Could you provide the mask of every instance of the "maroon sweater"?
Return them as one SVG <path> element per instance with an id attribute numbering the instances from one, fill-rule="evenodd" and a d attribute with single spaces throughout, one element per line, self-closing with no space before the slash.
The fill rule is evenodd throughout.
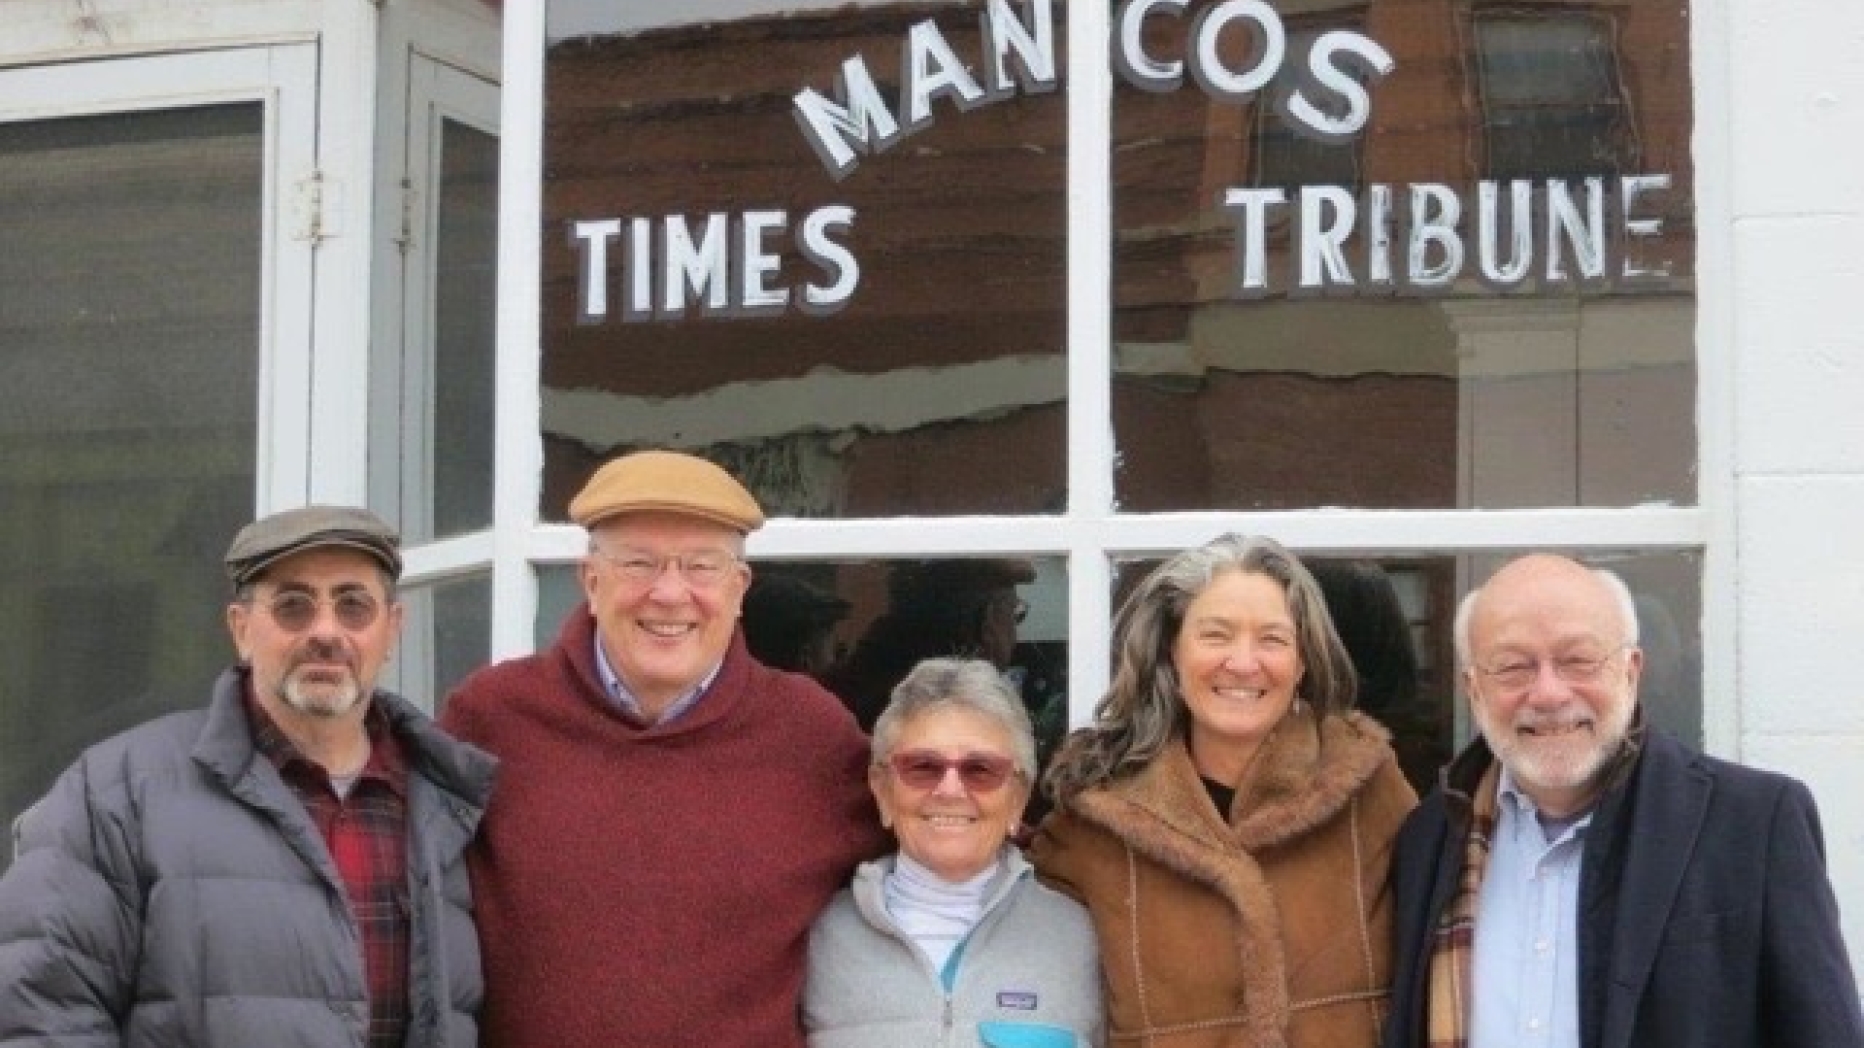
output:
<path id="1" fill-rule="evenodd" d="M 570 614 L 553 648 L 474 673 L 446 702 L 442 725 L 501 759 L 496 785 L 469 862 L 487 987 L 481 1042 L 485 1048 L 802 1048 L 798 1004 L 809 927 L 858 862 L 884 852 L 887 845 L 865 785 L 868 742 L 836 698 L 805 677 L 768 669 L 751 658 L 737 635 L 712 688 L 673 723 L 643 728 L 609 706 L 593 658 L 593 622 L 585 606 Z"/>

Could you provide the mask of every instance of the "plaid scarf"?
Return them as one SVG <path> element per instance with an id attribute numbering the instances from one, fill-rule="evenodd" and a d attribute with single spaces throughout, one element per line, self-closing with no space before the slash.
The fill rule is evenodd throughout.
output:
<path id="1" fill-rule="evenodd" d="M 1480 891 L 1495 826 L 1500 763 L 1492 762 L 1482 775 L 1473 796 L 1471 817 L 1464 841 L 1464 857 L 1456 892 L 1441 916 L 1433 934 L 1429 964 L 1427 1045 L 1431 1048 L 1467 1048 L 1474 925 Z"/>

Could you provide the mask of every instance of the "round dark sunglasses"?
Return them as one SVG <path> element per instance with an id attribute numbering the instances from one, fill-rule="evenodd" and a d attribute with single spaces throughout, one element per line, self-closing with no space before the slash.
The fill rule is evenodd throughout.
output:
<path id="1" fill-rule="evenodd" d="M 264 604 L 275 623 L 288 632 L 302 632 L 312 626 L 325 602 L 309 593 L 295 590 L 277 594 Z M 337 622 L 347 631 L 360 631 L 369 628 L 377 619 L 381 606 L 377 600 L 367 592 L 350 590 L 337 593 L 327 602 L 333 607 Z"/>

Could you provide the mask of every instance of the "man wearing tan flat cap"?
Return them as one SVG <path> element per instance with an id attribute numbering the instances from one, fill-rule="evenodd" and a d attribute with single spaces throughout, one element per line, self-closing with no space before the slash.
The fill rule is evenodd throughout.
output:
<path id="1" fill-rule="evenodd" d="M 370 1048 L 472 1048 L 482 987 L 464 850 L 490 790 L 494 764 L 486 754 L 445 737 L 416 707 L 374 684 L 400 626 L 398 536 L 373 513 L 344 506 L 309 506 L 264 517 L 238 532 L 224 559 L 234 594 L 226 618 L 240 662 L 219 677 L 207 708 L 166 716 L 93 746 L 17 824 L 17 859 L 0 882 L 0 1044 L 173 1045 L 238 1048 L 262 1045 L 352 1045 Z"/>
<path id="2" fill-rule="evenodd" d="M 744 559 L 746 536 L 764 523 L 756 500 L 728 472 L 700 458 L 662 450 L 619 457 L 600 468 L 570 504 L 570 517 L 590 532 L 579 574 L 585 601 L 569 615 L 551 648 L 478 671 L 447 700 L 442 723 L 501 758 L 500 780 L 471 862 L 487 982 L 486 1048 L 670 1048 L 802 1048 L 798 1004 L 808 927 L 860 861 L 880 854 L 885 844 L 864 783 L 868 743 L 840 702 L 808 678 L 766 668 L 749 654 L 737 624 L 752 572 Z"/>

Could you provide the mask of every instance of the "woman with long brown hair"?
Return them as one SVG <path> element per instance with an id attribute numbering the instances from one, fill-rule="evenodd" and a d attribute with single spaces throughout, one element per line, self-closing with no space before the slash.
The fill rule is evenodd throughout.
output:
<path id="1" fill-rule="evenodd" d="M 1149 574 L 1123 605 L 1116 622 L 1117 672 L 1090 725 L 1072 735 L 1046 776 L 1057 809 L 1042 823 L 1030 852 L 1040 877 L 1086 904 L 1094 921 L 1105 975 L 1110 1040 L 1167 1048 L 1369 1048 L 1377 1043 L 1390 987 L 1390 916 L 1386 877 L 1392 838 L 1416 798 L 1397 766 L 1384 729 L 1351 709 L 1356 677 L 1312 575 L 1273 539 L 1228 535 L 1175 556 Z"/>

